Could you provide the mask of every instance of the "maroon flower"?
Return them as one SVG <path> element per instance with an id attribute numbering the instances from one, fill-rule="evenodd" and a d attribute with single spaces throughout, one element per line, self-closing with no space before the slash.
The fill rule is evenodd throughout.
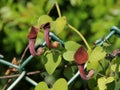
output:
<path id="1" fill-rule="evenodd" d="M 38 29 L 32 26 L 29 34 L 28 34 L 29 44 L 28 47 L 29 47 L 30 52 L 33 56 L 37 56 L 40 55 L 41 53 L 39 53 L 44 51 L 43 49 L 39 49 L 39 51 L 36 52 L 35 50 L 35 41 L 36 41 L 36 38 L 38 33 Z M 40 51 L 41 50 L 41 51 Z"/>
<path id="2" fill-rule="evenodd" d="M 88 59 L 88 54 L 84 47 L 82 46 L 79 48 L 78 49 L 74 55 L 75 61 L 78 63 L 76 64 L 81 64 L 79 65 L 86 63 L 86 62 Z"/>
<path id="3" fill-rule="evenodd" d="M 84 47 L 82 46 L 79 48 L 78 49 L 75 53 L 74 56 L 75 61 L 78 65 L 79 70 L 81 78 L 85 80 L 89 80 L 93 75 L 94 74 L 94 70 L 90 70 L 87 76 L 84 70 L 84 66 L 86 62 L 88 59 L 88 54 Z"/>
<path id="4" fill-rule="evenodd" d="M 49 35 L 50 29 L 50 23 L 49 22 L 45 24 L 40 27 L 44 29 L 44 35 L 46 43 L 49 48 L 57 48 L 59 46 L 59 42 L 55 41 L 56 42 L 51 43 Z"/>

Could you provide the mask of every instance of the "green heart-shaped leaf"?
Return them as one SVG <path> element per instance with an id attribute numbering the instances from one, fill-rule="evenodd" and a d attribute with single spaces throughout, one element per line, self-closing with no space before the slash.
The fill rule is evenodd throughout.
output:
<path id="1" fill-rule="evenodd" d="M 49 89 L 46 83 L 45 82 L 42 82 L 38 83 L 38 84 L 35 88 L 35 90 L 49 90 Z"/>
<path id="2" fill-rule="evenodd" d="M 104 77 L 102 77 L 98 79 L 98 84 L 99 90 L 107 90 L 107 88 L 106 84 L 110 83 L 114 81 L 114 77 L 110 77 L 106 78 Z"/>
<path id="3" fill-rule="evenodd" d="M 46 15 L 43 15 L 39 17 L 38 22 L 38 26 L 40 26 L 49 22 L 52 22 L 52 18 L 50 16 Z"/>
<path id="4" fill-rule="evenodd" d="M 65 49 L 72 51 L 76 51 L 80 46 L 81 45 L 73 41 L 67 41 L 65 44 Z"/>
<path id="5" fill-rule="evenodd" d="M 68 90 L 68 88 L 67 81 L 63 78 L 61 78 L 57 80 L 53 86 L 53 88 L 48 88 L 47 84 L 44 82 L 42 82 L 38 83 L 38 84 L 35 88 L 35 90 Z"/>
<path id="6" fill-rule="evenodd" d="M 81 45 L 73 41 L 67 41 L 65 44 L 65 48 L 67 51 L 63 53 L 63 58 L 68 61 L 73 61 L 74 59 L 74 55 L 76 51 L 80 46 Z"/>
<path id="7" fill-rule="evenodd" d="M 105 57 L 106 56 L 106 52 L 102 50 L 104 49 L 103 48 L 99 46 L 98 46 L 95 48 L 94 49 L 89 55 L 89 58 L 87 66 L 87 69 L 91 69 L 91 68 L 95 70 L 98 68 L 99 61 Z"/>
<path id="8" fill-rule="evenodd" d="M 57 21 L 54 21 L 51 25 L 51 30 L 55 32 L 57 34 L 61 33 L 64 29 L 66 22 L 66 17 L 64 16 L 62 17 L 60 17 L 55 20 Z"/>
<path id="9" fill-rule="evenodd" d="M 68 90 L 68 88 L 67 83 L 65 79 L 61 78 L 62 79 L 58 79 L 53 86 L 53 90 Z"/>
<path id="10" fill-rule="evenodd" d="M 74 59 L 74 55 L 75 51 L 65 51 L 67 52 L 63 53 L 63 58 L 68 61 L 73 61 Z"/>
<path id="11" fill-rule="evenodd" d="M 60 63 L 61 61 L 61 55 L 58 55 L 54 53 L 55 54 L 51 53 L 48 53 L 46 56 L 48 61 L 47 62 L 45 65 L 45 67 L 48 73 L 51 75 L 55 70 Z"/>

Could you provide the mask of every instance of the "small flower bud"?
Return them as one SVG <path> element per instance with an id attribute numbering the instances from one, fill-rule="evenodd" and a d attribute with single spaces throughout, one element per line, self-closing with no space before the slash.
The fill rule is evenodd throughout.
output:
<path id="1" fill-rule="evenodd" d="M 54 48 L 58 48 L 60 45 L 60 43 L 56 41 L 55 40 L 52 44 L 53 49 Z"/>
<path id="2" fill-rule="evenodd" d="M 37 54 L 40 55 L 44 53 L 44 48 L 40 47 L 39 47 L 37 51 Z"/>

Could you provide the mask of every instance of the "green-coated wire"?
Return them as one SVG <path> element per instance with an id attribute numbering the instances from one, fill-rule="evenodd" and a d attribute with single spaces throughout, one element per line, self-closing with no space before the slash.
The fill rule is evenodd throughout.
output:
<path id="1" fill-rule="evenodd" d="M 20 67 L 7 61 L 2 59 L 0 59 L 0 63 L 4 63 L 2 64 L 13 67 L 17 69 L 20 69 Z"/>
<path id="2" fill-rule="evenodd" d="M 50 37 L 51 37 L 55 40 L 59 42 L 63 45 L 64 45 L 64 42 L 54 34 L 51 32 L 50 33 Z"/>
<path id="3" fill-rule="evenodd" d="M 21 65 L 19 71 L 20 72 L 21 72 L 27 63 L 32 60 L 33 56 L 31 54 Z"/>
<path id="4" fill-rule="evenodd" d="M 27 81 L 33 85 L 35 86 L 39 84 L 27 76 L 25 78 L 26 82 Z"/>
<path id="5" fill-rule="evenodd" d="M 105 40 L 103 40 L 99 43 L 97 44 L 101 46 L 104 42 L 110 38 L 115 32 L 116 31 L 112 31 L 103 39 Z"/>
<path id="6" fill-rule="evenodd" d="M 25 75 L 26 73 L 26 71 L 23 71 L 20 75 L 12 84 L 11 86 L 10 84 L 10 88 L 9 86 L 7 90 L 12 90 L 19 82 Z"/>

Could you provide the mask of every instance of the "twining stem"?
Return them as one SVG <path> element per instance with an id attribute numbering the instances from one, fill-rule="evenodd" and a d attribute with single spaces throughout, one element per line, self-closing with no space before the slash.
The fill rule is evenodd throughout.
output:
<path id="1" fill-rule="evenodd" d="M 84 42 L 86 46 L 90 51 L 91 49 L 89 45 L 83 35 L 75 28 L 69 24 L 68 25 L 69 29 L 70 28 L 80 36 Z M 55 1 L 55 6 L 56 6 L 59 17 L 62 17 L 58 3 Z"/>
<path id="2" fill-rule="evenodd" d="M 55 0 L 55 6 L 56 6 L 59 17 L 62 17 L 59 6 L 57 2 Z"/>
<path id="3" fill-rule="evenodd" d="M 69 28 L 73 30 L 75 32 L 81 37 L 85 44 L 89 51 L 90 50 L 92 49 L 90 47 L 83 35 L 75 28 L 69 24 L 67 24 Z"/>
<path id="4" fill-rule="evenodd" d="M 54 7 L 56 5 L 54 4 L 56 3 L 53 3 L 50 9 L 47 13 L 48 16 Z"/>

